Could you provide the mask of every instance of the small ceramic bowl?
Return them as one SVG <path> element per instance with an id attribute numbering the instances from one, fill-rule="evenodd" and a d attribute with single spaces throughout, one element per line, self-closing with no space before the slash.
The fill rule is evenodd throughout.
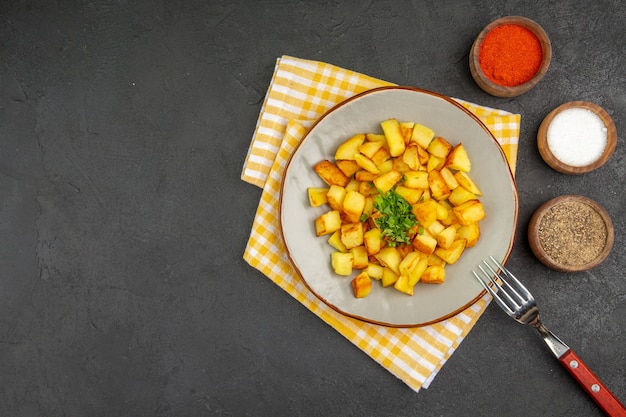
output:
<path id="1" fill-rule="evenodd" d="M 532 20 L 521 16 L 507 16 L 496 20 L 487 25 L 479 34 L 472 46 L 469 57 L 469 63 L 471 74 L 478 86 L 486 92 L 494 96 L 501 97 L 511 97 L 518 96 L 532 89 L 543 78 L 547 71 L 551 62 L 552 52 L 551 44 L 548 35 L 541 26 Z M 480 64 L 479 58 L 479 54 L 481 43 L 489 32 L 497 27 L 506 24 L 515 24 L 523 27 L 529 30 L 536 36 L 540 43 L 542 50 L 542 59 L 539 70 L 530 80 L 520 85 L 514 86 L 506 86 L 498 84 L 489 79 L 483 71 Z"/>
<path id="2" fill-rule="evenodd" d="M 614 227 L 608 212 L 593 200 L 579 195 L 564 195 L 550 200 L 541 205 L 532 215 L 528 229 L 528 239 L 532 251 L 539 261 L 553 270 L 564 272 L 578 272 L 591 269 L 599 265 L 609 254 L 614 244 Z"/>
<path id="3" fill-rule="evenodd" d="M 583 101 L 572 101 L 561 105 L 549 113 L 542 122 L 539 128 L 537 136 L 537 143 L 538 149 L 544 161 L 552 168 L 559 172 L 566 174 L 583 174 L 594 170 L 605 164 L 609 159 L 615 150 L 617 141 L 617 133 L 615 124 L 609 114 L 601 107 L 594 103 Z M 602 122 L 606 131 L 606 144 L 603 151 L 591 162 L 581 166 L 579 165 L 575 166 L 567 163 L 558 158 L 555 154 L 549 144 L 548 137 L 548 133 L 550 125 L 558 115 L 565 111 L 571 109 L 585 109 L 594 113 Z M 582 143 L 576 146 L 585 146 Z"/>

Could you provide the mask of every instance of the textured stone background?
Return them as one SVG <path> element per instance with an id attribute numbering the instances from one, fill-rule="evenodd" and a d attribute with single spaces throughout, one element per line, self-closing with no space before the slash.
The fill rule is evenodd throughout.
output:
<path id="1" fill-rule="evenodd" d="M 276 58 L 284 54 L 325 61 L 399 84 L 411 85 L 522 114 L 522 130 L 517 175 L 521 206 L 518 236 L 509 266 L 520 274 L 539 300 L 546 324 L 571 345 L 622 401 L 626 401 L 626 261 L 623 254 L 626 230 L 626 153 L 622 141 L 626 123 L 626 6 L 622 0 L 504 1 L 233 1 L 60 0 L 52 2 L 4 0 L 0 5 L 0 413 L 4 416 L 503 416 L 601 416 L 597 408 L 550 355 L 534 331 L 515 323 L 492 305 L 428 389 L 416 394 L 241 259 L 261 191 L 238 178 Z M 615 247 L 606 262 L 590 272 L 568 275 L 547 270 L 532 256 L 525 235 L 530 214 L 543 202 L 561 194 L 582 194 L 594 199 L 609 211 L 615 224 Z M 548 74 L 535 89 L 516 99 L 499 99 L 482 92 L 470 77 L 467 60 L 472 40 L 485 25 L 503 15 L 523 15 L 539 22 L 551 36 L 555 54 Z M 570 100 L 590 100 L 602 106 L 613 116 L 621 139 L 609 164 L 592 173 L 573 177 L 556 173 L 543 163 L 536 148 L 535 135 L 542 118 L 555 107 Z"/>

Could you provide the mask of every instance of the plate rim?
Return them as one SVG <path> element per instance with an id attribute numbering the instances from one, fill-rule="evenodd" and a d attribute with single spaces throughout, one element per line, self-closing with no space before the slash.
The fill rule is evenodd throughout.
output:
<path id="1" fill-rule="evenodd" d="M 283 218 L 283 203 L 284 189 L 287 177 L 286 175 L 298 150 L 307 139 L 316 126 L 320 123 L 330 114 L 340 108 L 364 96 L 377 93 L 386 90 L 395 90 L 410 91 L 429 95 L 442 99 L 462 111 L 476 122 L 488 135 L 496 145 L 501 157 L 505 160 L 509 178 L 512 184 L 514 200 L 513 229 L 510 241 L 508 242 L 506 252 L 500 262 L 503 266 L 510 256 L 516 239 L 519 220 L 519 196 L 516 182 L 510 166 L 502 148 L 493 134 L 478 117 L 449 96 L 421 88 L 409 86 L 383 86 L 361 92 L 334 105 L 316 120 L 312 124 L 294 149 L 286 163 L 281 179 L 279 191 L 278 212 L 279 230 L 286 254 L 300 280 L 315 297 L 327 306 L 341 315 L 368 323 L 393 328 L 414 328 L 426 326 L 441 322 L 456 315 L 470 307 L 484 297 L 487 291 L 483 289 L 473 299 L 449 313 L 432 320 L 415 323 L 398 324 L 380 321 L 345 311 L 327 300 L 311 287 L 297 265 L 286 242 Z"/>

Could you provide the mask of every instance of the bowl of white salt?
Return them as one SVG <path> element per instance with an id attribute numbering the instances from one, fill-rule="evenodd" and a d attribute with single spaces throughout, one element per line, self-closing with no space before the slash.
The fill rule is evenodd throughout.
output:
<path id="1" fill-rule="evenodd" d="M 594 170 L 605 164 L 614 152 L 617 140 L 617 134 L 615 125 L 609 114 L 601 107 L 594 103 L 585 101 L 572 101 L 561 105 L 549 113 L 542 122 L 539 128 L 537 136 L 537 143 L 540 154 L 546 163 L 556 171 L 566 174 L 583 174 Z"/>

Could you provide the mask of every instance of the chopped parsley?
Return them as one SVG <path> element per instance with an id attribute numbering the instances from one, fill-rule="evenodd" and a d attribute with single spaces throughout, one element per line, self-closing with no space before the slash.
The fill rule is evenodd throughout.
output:
<path id="1" fill-rule="evenodd" d="M 379 213 L 373 217 L 377 227 L 381 229 L 383 237 L 387 239 L 389 246 L 393 247 L 403 243 L 410 243 L 410 238 L 407 232 L 418 223 L 411 209 L 411 205 L 403 198 L 393 190 L 386 193 L 377 195 L 375 199 L 374 206 Z"/>

